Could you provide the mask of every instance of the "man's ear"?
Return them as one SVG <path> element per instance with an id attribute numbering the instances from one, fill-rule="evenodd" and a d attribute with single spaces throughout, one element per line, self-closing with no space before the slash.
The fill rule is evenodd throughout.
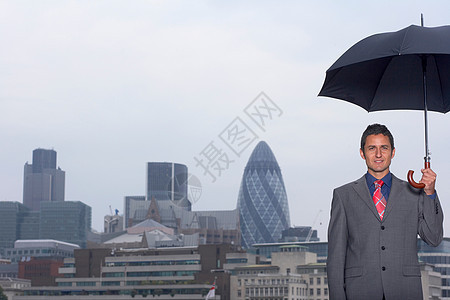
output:
<path id="1" fill-rule="evenodd" d="M 392 152 L 391 159 L 394 158 L 395 154 L 395 148 L 393 148 Z"/>
<path id="2" fill-rule="evenodd" d="M 361 158 L 365 160 L 365 156 L 363 151 L 364 150 L 360 149 L 360 156 L 363 157 Z"/>

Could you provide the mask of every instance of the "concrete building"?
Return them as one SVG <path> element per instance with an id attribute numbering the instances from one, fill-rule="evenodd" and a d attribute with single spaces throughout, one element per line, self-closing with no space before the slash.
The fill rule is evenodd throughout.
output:
<path id="1" fill-rule="evenodd" d="M 3 293 L 7 296 L 8 300 L 12 300 L 17 296 L 22 295 L 24 289 L 25 289 L 31 286 L 31 284 L 30 280 L 25 279 L 11 278 L 0 278 L 0 285 L 3 289 Z"/>
<path id="2" fill-rule="evenodd" d="M 0 262 L 0 278 L 18 278 L 18 264 L 16 263 L 11 263 L 11 261 L 7 259 L 1 259 Z"/>
<path id="3" fill-rule="evenodd" d="M 123 231 L 124 225 L 124 217 L 121 215 L 115 214 L 113 215 L 106 215 L 104 218 L 104 233 L 113 233 Z"/>
<path id="4" fill-rule="evenodd" d="M 237 267 L 230 271 L 232 274 L 230 279 L 231 295 L 230 299 L 241 300 L 249 300 L 266 299 L 281 300 L 290 299 L 301 300 L 316 299 L 323 300 L 328 298 L 320 294 L 317 299 L 310 297 L 310 276 L 309 272 L 297 273 L 298 266 L 308 266 L 317 262 L 317 257 L 315 253 L 307 252 L 305 248 L 295 245 L 291 246 L 282 246 L 280 252 L 272 253 L 272 259 L 270 264 L 260 264 Z M 324 276 L 327 277 L 322 273 L 319 281 L 325 281 Z M 316 282 L 319 275 L 317 272 L 314 279 Z"/>
<path id="5" fill-rule="evenodd" d="M 26 163 L 24 167 L 23 201 L 23 204 L 33 211 L 38 211 L 40 208 L 40 203 L 45 201 L 52 202 L 57 202 L 64 201 L 65 185 L 65 172 L 58 167 L 57 166 L 57 154 L 55 150 L 39 149 L 35 149 L 33 152 L 33 159 L 32 164 Z"/>
<path id="6" fill-rule="evenodd" d="M 441 297 L 442 293 L 442 277 L 441 273 L 434 271 L 434 266 L 426 263 L 421 263 L 420 266 L 421 271 L 421 275 L 423 294 L 423 299 L 426 300 L 433 299 L 431 300 L 445 299 Z"/>
<path id="7" fill-rule="evenodd" d="M 326 269 L 326 263 L 311 263 L 313 264 L 303 265 L 297 266 L 296 273 L 300 274 L 304 277 L 308 284 L 307 293 L 309 297 L 308 299 L 328 300 L 329 296 L 328 283 Z"/>
<path id="8" fill-rule="evenodd" d="M 233 245 L 202 245 L 198 247 L 176 247 L 152 249 L 128 249 L 123 250 L 111 249 L 84 249 L 76 250 L 74 258 L 67 258 L 58 272 L 65 277 L 56 279 L 58 286 L 54 287 L 33 287 L 25 289 L 23 296 L 19 296 L 14 300 L 35 299 L 52 299 L 56 300 L 67 299 L 121 299 L 140 298 L 154 295 L 159 299 L 204 299 L 215 280 L 217 290 L 215 299 L 232 299 L 229 294 L 230 288 L 229 274 L 223 268 L 227 253 L 237 251 Z"/>
<path id="9" fill-rule="evenodd" d="M 4 248 L 4 257 L 8 259 L 13 263 L 30 260 L 30 258 L 60 258 L 73 257 L 74 250 L 80 248 L 78 245 L 60 241 L 54 240 L 47 240 L 43 239 L 41 240 L 35 239 L 37 240 L 17 240 L 14 244 L 14 248 Z"/>
<path id="10" fill-rule="evenodd" d="M 265 257 L 270 259 L 273 253 L 280 252 L 283 246 L 295 245 L 303 247 L 309 252 L 315 253 L 317 256 L 317 262 L 322 263 L 326 263 L 327 259 L 328 251 L 328 242 L 323 242 L 318 241 L 316 242 L 289 242 L 269 243 L 253 244 L 251 249 L 247 250 L 249 251 Z"/>
<path id="11" fill-rule="evenodd" d="M 440 284 L 437 284 L 437 280 L 427 280 L 431 283 L 423 290 L 428 290 L 428 292 L 431 297 L 430 299 L 450 299 L 450 238 L 447 237 L 446 236 L 438 247 L 433 247 L 426 244 L 423 240 L 419 239 L 418 242 L 418 252 L 419 260 L 424 263 L 429 264 L 433 266 L 432 272 L 438 272 L 441 276 Z M 438 296 L 439 290 L 440 286 L 440 293 Z M 422 273 L 424 271 L 422 267 Z"/>

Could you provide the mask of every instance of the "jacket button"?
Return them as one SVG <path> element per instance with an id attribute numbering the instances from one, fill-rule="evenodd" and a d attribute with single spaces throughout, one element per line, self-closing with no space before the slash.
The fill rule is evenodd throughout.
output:
<path id="1" fill-rule="evenodd" d="M 385 226 L 381 226 L 381 230 L 385 230 Z"/>
<path id="2" fill-rule="evenodd" d="M 385 271 L 386 269 L 386 267 L 384 265 L 382 268 L 382 271 Z"/>
<path id="3" fill-rule="evenodd" d="M 381 249 L 384 250 L 385 250 L 385 246 L 382 246 Z"/>

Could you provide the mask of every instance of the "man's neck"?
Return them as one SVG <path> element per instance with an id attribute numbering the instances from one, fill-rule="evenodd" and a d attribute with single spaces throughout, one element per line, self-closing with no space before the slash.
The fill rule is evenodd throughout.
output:
<path id="1" fill-rule="evenodd" d="M 372 170 L 368 169 L 368 173 L 370 174 L 377 179 L 381 179 L 387 175 L 388 173 L 389 175 L 390 170 L 388 169 L 382 172 L 375 172 Z"/>

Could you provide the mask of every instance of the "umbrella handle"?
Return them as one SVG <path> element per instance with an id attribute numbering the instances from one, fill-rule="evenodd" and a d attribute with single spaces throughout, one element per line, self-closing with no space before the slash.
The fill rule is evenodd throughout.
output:
<path id="1" fill-rule="evenodd" d="M 407 177 L 409 184 L 415 188 L 419 189 L 423 189 L 425 186 L 426 185 L 422 183 L 418 183 L 414 181 L 413 176 L 414 172 L 413 170 L 409 170 L 407 176 Z M 430 168 L 430 162 L 428 161 L 429 162 L 425 162 L 425 168 Z"/>

